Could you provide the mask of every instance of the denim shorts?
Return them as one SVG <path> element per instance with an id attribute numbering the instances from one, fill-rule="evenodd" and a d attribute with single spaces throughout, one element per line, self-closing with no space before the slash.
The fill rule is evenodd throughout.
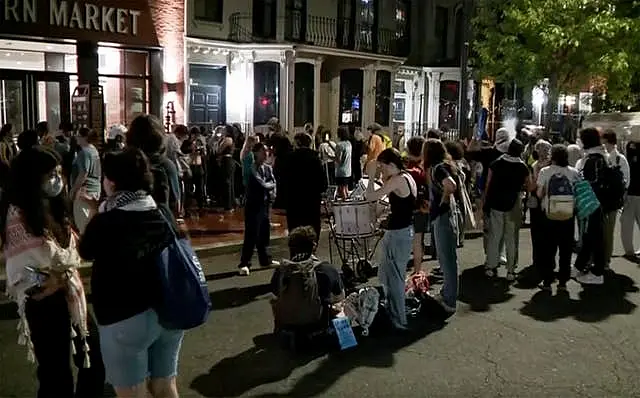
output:
<path id="1" fill-rule="evenodd" d="M 144 312 L 122 321 L 104 326 L 99 326 L 99 332 L 101 351 L 105 368 L 107 381 L 115 387 L 120 388 L 126 388 L 138 385 L 149 379 L 155 379 L 171 377 L 177 375 L 178 357 L 184 332 L 164 329 L 159 323 L 157 313 L 150 309 Z"/>

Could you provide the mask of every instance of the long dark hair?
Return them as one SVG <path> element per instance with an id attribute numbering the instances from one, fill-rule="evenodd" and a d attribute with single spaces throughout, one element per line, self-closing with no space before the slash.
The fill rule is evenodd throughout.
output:
<path id="1" fill-rule="evenodd" d="M 381 152 L 377 158 L 378 162 L 386 164 L 392 164 L 396 166 L 400 170 L 404 170 L 404 164 L 402 160 L 402 156 L 398 150 L 394 148 L 387 148 Z"/>
<path id="2" fill-rule="evenodd" d="M 441 140 L 433 138 L 428 138 L 425 142 L 423 150 L 423 163 L 425 168 L 431 168 L 441 163 L 445 163 L 449 165 L 454 173 L 456 172 L 455 164 L 451 161 L 451 157 L 448 153 L 445 144 Z"/>
<path id="3" fill-rule="evenodd" d="M 13 205 L 21 210 L 28 232 L 38 237 L 43 237 L 47 236 L 55 239 L 60 246 L 68 247 L 71 235 L 70 208 L 68 198 L 64 189 L 60 195 L 52 198 L 46 197 L 43 191 L 42 186 L 45 177 L 61 164 L 59 156 L 52 150 L 42 146 L 37 146 L 23 150 L 13 161 L 8 182 L 1 206 L 0 233 L 4 243 L 6 240 L 6 217 L 9 205 Z"/>

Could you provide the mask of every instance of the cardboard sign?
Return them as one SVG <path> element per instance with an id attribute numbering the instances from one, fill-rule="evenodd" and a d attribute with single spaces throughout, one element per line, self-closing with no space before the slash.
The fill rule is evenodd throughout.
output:
<path id="1" fill-rule="evenodd" d="M 332 320 L 339 342 L 341 350 L 343 350 L 357 346 L 357 341 L 350 323 L 349 319 L 345 317 L 341 317 Z"/>

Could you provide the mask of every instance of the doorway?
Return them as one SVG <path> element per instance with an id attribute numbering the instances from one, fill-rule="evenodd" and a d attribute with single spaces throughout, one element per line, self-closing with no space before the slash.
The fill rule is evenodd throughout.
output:
<path id="1" fill-rule="evenodd" d="M 39 121 L 47 121 L 51 129 L 57 129 L 61 122 L 67 122 L 71 121 L 70 106 L 70 95 L 69 74 L 61 72 L 43 72 L 0 69 L 0 125 L 12 124 L 14 132 L 19 133 L 25 130 L 34 128 Z"/>

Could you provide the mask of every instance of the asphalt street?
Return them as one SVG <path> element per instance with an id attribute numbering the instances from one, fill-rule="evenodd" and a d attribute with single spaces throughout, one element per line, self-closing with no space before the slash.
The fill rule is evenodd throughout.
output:
<path id="1" fill-rule="evenodd" d="M 461 265 L 459 311 L 445 324 L 429 324 L 421 332 L 400 336 L 371 337 L 352 350 L 296 355 L 281 349 L 271 336 L 272 326 L 268 287 L 271 270 L 257 270 L 248 277 L 239 277 L 234 274 L 240 252 L 203 259 L 210 284 L 214 308 L 207 325 L 187 333 L 181 354 L 179 385 L 182 397 L 274 397 L 278 396 L 381 397 L 640 397 L 640 319 L 636 313 L 640 298 L 636 281 L 640 281 L 640 267 L 619 257 L 614 258 L 605 286 L 584 290 L 574 282 L 570 283 L 568 295 L 546 295 L 532 286 L 509 286 L 503 278 L 488 283 L 480 266 L 483 261 L 482 239 L 469 240 L 459 252 Z M 0 302 L 0 397 L 35 397 L 35 367 L 27 362 L 24 348 L 17 345 L 15 306 Z M 521 269 L 530 263 L 531 249 L 528 230 L 522 230 L 520 250 Z M 276 257 L 286 256 L 285 246 L 274 249 Z M 326 241 L 319 252 L 327 256 Z M 616 255 L 622 254 L 617 240 Z"/>

